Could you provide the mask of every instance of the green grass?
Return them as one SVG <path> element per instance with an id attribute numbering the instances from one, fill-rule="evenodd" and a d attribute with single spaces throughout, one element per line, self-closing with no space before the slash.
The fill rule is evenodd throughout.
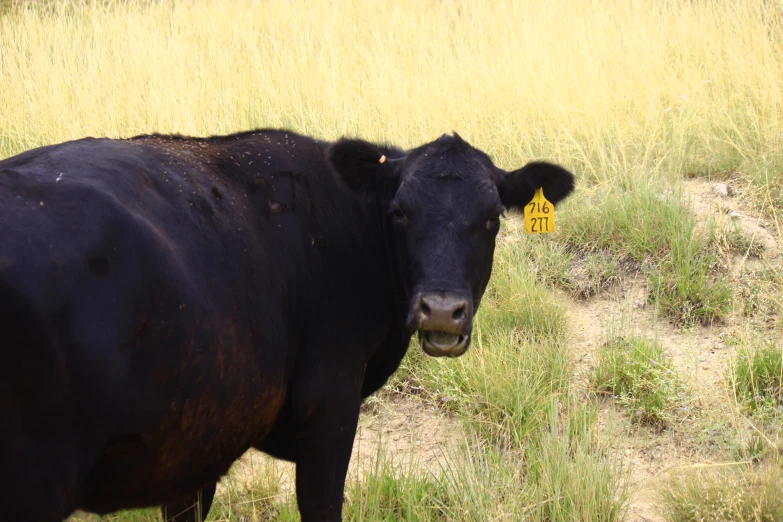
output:
<path id="1" fill-rule="evenodd" d="M 458 520 L 462 502 L 454 497 L 448 487 L 432 475 L 424 471 L 402 469 L 380 456 L 373 472 L 360 481 L 352 481 L 346 490 L 347 503 L 344 508 L 344 519 L 350 521 L 385 521 L 410 520 L 435 521 Z"/>
<path id="2" fill-rule="evenodd" d="M 564 289 L 575 299 L 586 299 L 599 295 L 619 282 L 623 274 L 623 263 L 613 253 L 607 250 L 588 251 L 584 249 L 570 247 L 557 236 L 551 238 L 544 236 L 535 236 L 525 237 L 521 231 L 517 231 L 517 238 L 525 244 L 528 260 L 525 268 L 535 273 L 537 281 Z"/>
<path id="3" fill-rule="evenodd" d="M 612 336 L 600 349 L 594 377 L 595 386 L 598 391 L 608 394 L 627 412 L 633 422 L 659 429 L 670 426 L 675 419 L 682 416 L 680 412 L 687 409 L 685 398 L 687 391 L 661 346 L 654 341 L 638 337 L 625 338 L 620 336 Z"/>
<path id="4" fill-rule="evenodd" d="M 675 324 L 688 328 L 698 324 L 710 324 L 715 321 L 722 321 L 731 311 L 733 292 L 725 272 L 720 269 L 718 256 L 708 249 L 704 240 L 698 236 L 692 236 L 672 245 L 669 255 L 661 263 L 658 270 L 650 271 L 648 277 L 652 287 L 651 297 L 657 302 L 661 310 L 670 317 Z"/>
<path id="5" fill-rule="evenodd" d="M 527 237 L 518 229 L 513 229 L 529 261 L 526 268 L 534 271 L 540 281 L 563 288 L 576 298 L 586 298 L 600 293 L 626 276 L 645 273 L 652 289 L 651 299 L 677 325 L 687 327 L 723 320 L 731 311 L 733 294 L 720 263 L 719 243 L 735 248 L 744 237 L 739 230 L 733 230 L 719 240 L 716 225 L 710 221 L 706 233 L 698 228 L 696 217 L 680 188 L 673 191 L 670 183 L 662 179 L 631 177 L 618 184 L 586 191 L 565 207 L 560 218 L 560 231 L 551 238 Z M 748 244 L 749 251 L 757 252 L 758 248 Z"/>
<path id="6" fill-rule="evenodd" d="M 346 519 L 353 520 L 481 521 L 487 520 L 573 521 L 582 520 L 621 521 L 629 500 L 626 474 L 621 470 L 619 462 L 597 449 L 600 445 L 593 437 L 594 407 L 577 406 L 553 399 L 545 413 L 547 419 L 541 426 L 541 431 L 516 448 L 501 448 L 477 435 L 468 435 L 459 449 L 443 454 L 440 472 L 436 475 L 395 466 L 381 460 L 373 474 L 351 484 L 347 492 Z"/>
<path id="7" fill-rule="evenodd" d="M 525 241 L 519 239 L 512 224 L 505 231 L 497 257 L 499 265 L 475 322 L 474 344 L 467 355 L 456 361 L 443 361 L 426 358 L 416 346 L 407 355 L 400 372 L 390 382 L 386 389 L 404 393 L 413 393 L 463 421 L 468 440 L 459 457 L 450 459 L 441 479 L 453 490 L 448 497 L 441 497 L 441 506 L 447 504 L 442 498 L 464 499 L 459 510 L 451 505 L 448 520 L 619 520 L 627 505 L 627 479 L 618 466 L 617 461 L 593 436 L 597 406 L 576 400 L 571 383 L 572 366 L 567 349 L 568 331 L 562 306 L 538 281 L 526 253 Z"/>
<path id="8" fill-rule="evenodd" d="M 776 340 L 756 340 L 756 342 L 741 345 L 736 351 L 728 372 L 729 382 L 738 403 L 748 412 L 752 414 L 775 414 L 783 403 L 783 347 Z"/>
<path id="9" fill-rule="evenodd" d="M 771 439 L 765 434 L 760 432 L 753 432 L 742 445 L 736 448 L 733 456 L 739 461 L 757 463 L 770 457 L 777 457 L 780 453 L 780 449 L 777 444 L 771 443 Z"/>
<path id="10" fill-rule="evenodd" d="M 560 219 L 562 226 L 562 239 L 569 245 L 591 251 L 605 251 L 620 259 L 631 259 L 641 264 L 661 258 L 670 250 L 671 244 L 692 233 L 695 222 L 692 211 L 684 200 L 682 192 L 672 193 L 670 180 L 646 176 L 633 176 L 620 180 L 614 184 L 598 187 L 585 193 L 578 202 L 569 205 Z"/>
<path id="11" fill-rule="evenodd" d="M 752 267 L 746 266 L 742 273 L 737 293 L 738 301 L 742 315 L 750 320 L 759 331 L 770 330 L 775 330 L 776 326 L 783 326 L 783 270 L 778 259 L 772 258 L 762 258 L 759 266 Z"/>
<path id="12" fill-rule="evenodd" d="M 530 463 L 529 478 L 535 489 L 533 520 L 563 522 L 580 520 L 611 521 L 623 521 L 629 501 L 628 474 L 622 468 L 622 462 L 614 455 L 604 451 L 603 445 L 595 439 L 593 430 L 597 412 L 596 406 L 570 402 L 566 398 L 564 402 L 554 401 L 549 412 L 550 418 L 540 439 L 527 450 Z M 559 418 L 565 413 L 568 417 L 567 421 Z"/>

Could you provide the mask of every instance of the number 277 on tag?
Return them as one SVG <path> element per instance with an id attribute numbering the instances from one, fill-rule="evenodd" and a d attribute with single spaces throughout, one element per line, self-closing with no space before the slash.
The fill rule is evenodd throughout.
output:
<path id="1" fill-rule="evenodd" d="M 524 215 L 525 229 L 527 233 L 547 233 L 555 231 L 555 223 L 554 206 L 544 197 L 542 189 L 540 187 L 534 195 L 533 199 L 524 207 Z"/>

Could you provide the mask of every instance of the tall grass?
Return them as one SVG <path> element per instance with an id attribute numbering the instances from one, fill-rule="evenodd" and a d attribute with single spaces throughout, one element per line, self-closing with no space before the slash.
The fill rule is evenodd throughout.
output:
<path id="1" fill-rule="evenodd" d="M 473 0 L 331 1 L 321 2 L 188 0 L 156 2 L 134 1 L 52 2 L 48 8 L 8 9 L 0 20 L 0 154 L 7 156 L 33 146 L 88 135 L 126 136 L 151 131 L 203 134 L 227 132 L 259 126 L 281 126 L 327 138 L 349 133 L 411 146 L 453 129 L 492 154 L 504 167 L 515 167 L 535 156 L 564 161 L 589 183 L 610 184 L 630 173 L 703 174 L 740 171 L 764 188 L 767 204 L 779 202 L 782 175 L 783 63 L 779 55 L 783 16 L 775 4 L 761 0 L 738 2 L 623 0 L 572 2 L 477 2 Z"/>

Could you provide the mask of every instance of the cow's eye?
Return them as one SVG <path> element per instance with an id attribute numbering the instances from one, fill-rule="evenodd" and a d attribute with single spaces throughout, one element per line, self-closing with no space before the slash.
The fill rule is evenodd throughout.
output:
<path id="1" fill-rule="evenodd" d="M 500 216 L 501 215 L 497 214 L 491 217 L 487 220 L 486 227 L 489 230 L 493 230 L 497 228 L 499 226 Z"/>
<path id="2" fill-rule="evenodd" d="M 391 208 L 391 213 L 396 221 L 401 224 L 407 223 L 407 217 L 403 210 L 399 206 L 395 205 Z"/>

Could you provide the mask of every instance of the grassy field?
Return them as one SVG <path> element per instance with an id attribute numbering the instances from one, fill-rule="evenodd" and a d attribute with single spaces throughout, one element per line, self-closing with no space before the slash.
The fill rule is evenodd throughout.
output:
<path id="1" fill-rule="evenodd" d="M 207 135 L 267 126 L 283 127 L 331 140 L 345 134 L 412 147 L 453 130 L 490 154 L 500 167 L 515 168 L 534 158 L 558 161 L 577 173 L 577 193 L 559 209 L 557 234 L 528 237 L 516 216 L 504 220 L 492 283 L 477 320 L 474 347 L 462 359 L 437 362 L 412 349 L 396 377 L 366 406 L 364 428 L 406 407 L 448 424 L 450 430 L 432 465 L 423 465 L 415 443 L 403 452 L 382 437 L 365 465 L 354 465 L 346 495 L 347 520 L 519 520 L 552 521 L 675 520 L 783 520 L 779 490 L 783 437 L 783 7 L 768 0 L 680 0 L 492 1 L 459 0 L 343 1 L 251 0 L 15 2 L 0 2 L 0 159 L 39 145 L 88 136 L 124 137 L 152 132 Z M 236 471 L 220 488 L 214 520 L 296 520 L 289 468 L 261 459 L 250 473 Z M 145 511 L 106 517 L 111 520 L 156 521 L 157 513 Z M 727 196 L 714 191 L 718 183 L 727 185 Z"/>

